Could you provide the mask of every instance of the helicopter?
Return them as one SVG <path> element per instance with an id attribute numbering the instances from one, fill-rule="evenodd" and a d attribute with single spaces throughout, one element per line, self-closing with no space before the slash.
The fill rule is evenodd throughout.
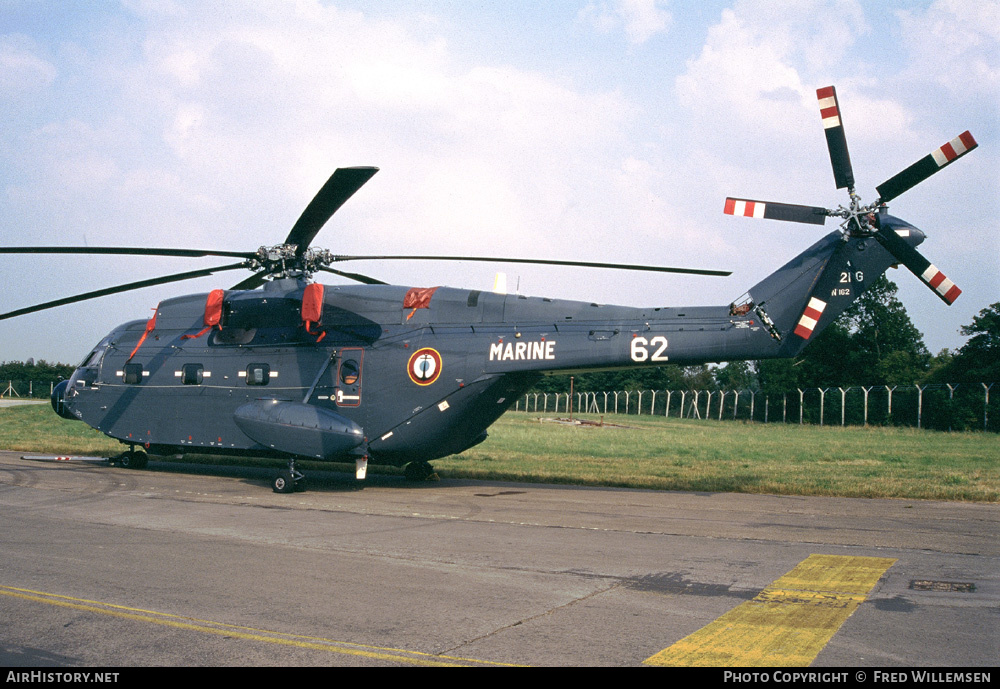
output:
<path id="1" fill-rule="evenodd" d="M 887 203 L 977 147 L 968 130 L 877 187 L 878 199 L 863 205 L 858 195 L 834 86 L 816 91 L 836 186 L 849 192 L 849 204 L 832 209 L 731 197 L 725 201 L 724 214 L 819 225 L 838 217 L 841 225 L 727 305 L 631 307 L 437 286 L 399 286 L 333 265 L 362 260 L 444 260 L 526 263 L 724 276 L 728 271 L 563 260 L 441 256 L 339 255 L 310 245 L 338 209 L 378 172 L 376 167 L 339 167 L 307 206 L 282 244 L 247 252 L 188 249 L 111 247 L 0 247 L 5 254 L 91 254 L 234 258 L 238 262 L 118 285 L 0 314 L 0 320 L 116 293 L 235 270 L 254 271 L 231 288 L 161 300 L 150 319 L 129 321 L 115 328 L 92 349 L 69 379 L 55 386 L 50 400 L 57 415 L 85 423 L 128 446 L 112 463 L 137 469 L 146 466 L 149 455 L 202 454 L 276 457 L 288 462 L 271 483 L 276 493 L 304 490 L 306 482 L 295 461 L 354 462 L 356 479 L 364 480 L 369 463 L 402 466 L 407 479 L 420 480 L 433 475 L 431 460 L 463 452 L 486 439 L 488 427 L 544 375 L 601 369 L 795 357 L 891 266 L 902 263 L 949 305 L 962 291 L 915 249 L 926 237 L 917 227 L 887 213 Z M 322 271 L 360 284 L 327 286 L 312 279 Z"/>

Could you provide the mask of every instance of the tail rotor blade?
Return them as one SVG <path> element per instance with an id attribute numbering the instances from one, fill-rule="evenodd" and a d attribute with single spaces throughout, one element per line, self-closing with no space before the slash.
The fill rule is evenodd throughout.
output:
<path id="1" fill-rule="evenodd" d="M 730 215 L 823 225 L 830 212 L 824 208 L 727 197 L 723 213 Z"/>
<path id="2" fill-rule="evenodd" d="M 853 189 L 855 185 L 854 177 L 839 106 L 834 85 L 816 90 L 824 129 L 826 137 L 837 188 L 844 188 Z"/>
<path id="3" fill-rule="evenodd" d="M 875 238 L 915 275 L 919 278 L 929 287 L 948 305 L 953 304 L 962 291 L 935 266 L 899 235 L 893 227 L 887 223 L 879 222 Z"/>
<path id="4" fill-rule="evenodd" d="M 945 144 L 875 188 L 880 196 L 880 203 L 885 203 L 897 197 L 917 184 L 931 176 L 978 146 L 971 133 L 967 130 L 954 139 Z"/>

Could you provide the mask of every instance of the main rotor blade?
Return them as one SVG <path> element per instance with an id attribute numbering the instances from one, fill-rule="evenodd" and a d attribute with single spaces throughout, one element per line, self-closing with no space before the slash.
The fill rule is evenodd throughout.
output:
<path id="1" fill-rule="evenodd" d="M 855 185 L 852 167 L 835 87 L 829 86 L 817 90 L 817 95 L 833 171 L 837 188 L 844 188 L 853 189 Z"/>
<path id="2" fill-rule="evenodd" d="M 228 289 L 232 290 L 252 290 L 264 284 L 267 273 L 256 273 L 245 279 Z"/>
<path id="3" fill-rule="evenodd" d="M 824 208 L 762 201 L 727 197 L 723 213 L 730 215 L 823 225 L 830 212 Z"/>
<path id="4" fill-rule="evenodd" d="M 730 276 L 732 271 L 725 271 L 626 264 L 559 260 L 506 258 L 469 256 L 460 256 L 368 255 L 366 256 L 336 256 L 334 261 L 377 260 L 422 260 L 445 261 L 463 261 L 531 264 L 596 268 L 673 273 L 716 276 Z"/>
<path id="5" fill-rule="evenodd" d="M 963 292 L 936 267 L 885 223 L 878 222 L 878 231 L 874 236 L 883 246 L 939 296 L 946 304 L 951 305 L 958 297 Z"/>
<path id="6" fill-rule="evenodd" d="M 379 170 L 375 167 L 352 167 L 337 169 L 308 205 L 291 230 L 285 242 L 297 246 L 297 255 L 301 256 L 319 231 L 338 209 Z"/>
<path id="7" fill-rule="evenodd" d="M 6 313 L 0 314 L 0 320 L 6 319 L 64 305 L 109 295 L 147 287 L 206 276 L 219 272 L 246 268 L 246 263 L 239 263 L 230 265 L 181 273 L 129 283 L 113 287 L 102 289 L 27 307 Z"/>
<path id="8" fill-rule="evenodd" d="M 321 266 L 320 270 L 341 276 L 365 284 L 388 284 L 388 283 L 365 275 L 338 270 L 327 267 Z"/>
<path id="9" fill-rule="evenodd" d="M 886 203 L 942 169 L 978 146 L 971 133 L 967 130 L 954 139 L 945 144 L 875 188 L 881 197 L 879 203 Z"/>
<path id="10" fill-rule="evenodd" d="M 243 252 L 185 249 L 113 247 L 0 247 L 0 254 L 83 254 L 128 255 L 172 256 L 181 257 L 201 257 L 212 256 L 242 258 L 253 258 L 257 254 L 253 252 Z"/>

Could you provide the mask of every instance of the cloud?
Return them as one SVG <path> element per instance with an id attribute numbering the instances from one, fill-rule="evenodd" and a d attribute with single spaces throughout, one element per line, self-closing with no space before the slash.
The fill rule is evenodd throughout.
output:
<path id="1" fill-rule="evenodd" d="M 632 45 L 642 45 L 655 35 L 668 33 L 673 21 L 671 13 L 663 7 L 665 3 L 657 0 L 616 0 L 611 2 L 590 3 L 579 12 L 578 19 L 591 25 L 601 33 L 608 33 L 621 29 Z"/>
<path id="2" fill-rule="evenodd" d="M 384 168 L 373 187 L 391 183 L 374 212 L 396 220 L 410 213 L 408 226 L 435 227 L 434 235 L 468 250 L 477 239 L 469 224 L 480 224 L 502 238 L 546 226 L 556 235 L 570 231 L 557 225 L 592 182 L 564 185 L 568 161 L 580 163 L 611 155 L 635 109 L 618 93 L 582 92 L 568 83 L 534 71 L 501 65 L 467 64 L 452 54 L 444 37 L 414 31 L 410 25 L 302 0 L 296 4 L 256 2 L 252 13 L 243 5 L 214 4 L 204 10 L 180 9 L 173 3 L 142 3 L 131 5 L 145 22 L 134 40 L 141 50 L 121 53 L 123 61 L 102 71 L 120 74 L 105 105 L 89 102 L 86 111 L 97 111 L 68 128 L 69 111 L 47 127 L 81 132 L 72 142 L 54 140 L 44 127 L 33 134 L 35 145 L 46 149 L 53 169 L 61 151 L 87 143 L 96 203 L 97 187 L 120 198 L 136 190 L 136 180 L 170 178 L 160 220 L 145 217 L 140 230 L 152 244 L 165 228 L 178 232 L 167 212 L 209 225 L 220 235 L 239 227 L 251 244 L 280 241 L 280 230 L 259 220 L 284 215 L 286 228 L 335 166 L 373 164 Z M 230 204 L 233 212 L 221 225 L 202 214 Z M 85 176 L 87 157 L 74 152 L 77 171 Z M 193 201 L 187 213 L 176 206 L 186 194 Z M 393 173 L 405 175 L 407 190 L 402 190 Z"/>
<path id="3" fill-rule="evenodd" d="M 855 2 L 815 0 L 794 5 L 737 2 L 733 9 L 724 9 L 719 23 L 711 27 L 701 53 L 687 62 L 687 71 L 676 80 L 677 95 L 683 104 L 700 114 L 723 113 L 730 118 L 785 132 L 795 131 L 803 121 L 800 108 L 814 109 L 815 94 L 816 76 L 827 73 L 868 29 L 862 12 Z"/>
<path id="4" fill-rule="evenodd" d="M 9 98 L 17 92 L 31 91 L 49 86 L 57 76 L 57 69 L 51 62 L 38 56 L 34 42 L 24 36 L 9 35 L 0 37 L 0 88 L 4 93 L 4 98 Z"/>
<path id="5" fill-rule="evenodd" d="M 1000 2 L 989 0 L 973 2 L 958 0 L 939 0 L 925 8 L 914 10 L 900 10 L 896 13 L 901 25 L 902 46 L 910 55 L 910 66 L 906 73 L 907 78 L 933 82 L 947 89 L 953 97 L 964 99 L 977 95 L 992 98 L 994 107 L 1000 97 L 1000 66 L 996 52 L 1000 37 Z"/>
<path id="6" fill-rule="evenodd" d="M 724 153 L 725 165 L 744 170 L 737 176 L 746 181 L 744 194 L 789 192 L 788 202 L 824 203 L 816 192 L 829 189 L 829 161 L 819 123 L 816 89 L 832 84 L 836 86 L 859 186 L 869 195 L 871 187 L 895 171 L 908 154 L 897 154 L 919 139 L 905 89 L 891 90 L 884 88 L 885 75 L 893 73 L 893 66 L 868 62 L 863 47 L 873 30 L 860 7 L 852 0 L 814 0 L 793 6 L 739 2 L 731 9 L 724 10 L 718 23 L 711 27 L 699 54 L 688 61 L 685 70 L 674 82 L 678 100 L 688 111 L 693 142 L 712 141 L 706 147 Z M 826 203 L 839 198 L 830 195 Z"/>

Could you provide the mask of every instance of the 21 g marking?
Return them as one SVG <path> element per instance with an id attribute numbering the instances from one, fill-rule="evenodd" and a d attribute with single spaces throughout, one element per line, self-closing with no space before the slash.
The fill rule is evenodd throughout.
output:
<path id="1" fill-rule="evenodd" d="M 630 355 L 632 360 L 636 362 L 643 362 L 649 360 L 655 362 L 664 362 L 668 361 L 668 356 L 664 353 L 668 345 L 667 337 L 662 336 L 656 336 L 649 340 L 643 337 L 634 337 L 631 342 L 630 349 Z"/>

